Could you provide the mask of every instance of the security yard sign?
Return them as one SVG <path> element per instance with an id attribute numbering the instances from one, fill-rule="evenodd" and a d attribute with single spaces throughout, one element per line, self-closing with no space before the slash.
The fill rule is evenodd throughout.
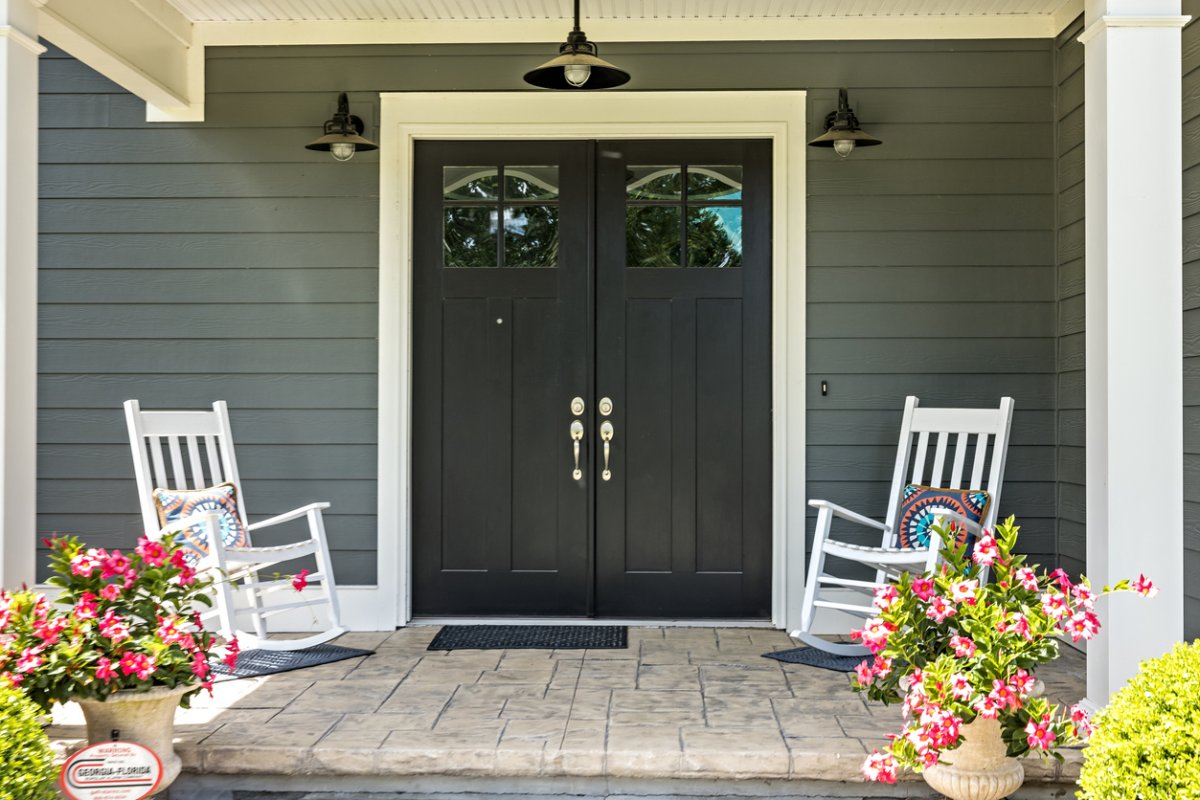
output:
<path id="1" fill-rule="evenodd" d="M 162 778 L 163 768 L 160 760 L 152 750 L 133 742 L 115 741 L 89 746 L 72 755 L 63 766 L 59 782 L 61 790 L 70 800 L 141 800 L 154 794 Z"/>

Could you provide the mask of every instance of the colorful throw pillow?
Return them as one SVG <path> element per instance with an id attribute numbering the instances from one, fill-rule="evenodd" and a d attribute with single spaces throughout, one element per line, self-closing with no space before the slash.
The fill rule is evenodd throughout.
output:
<path id="1" fill-rule="evenodd" d="M 950 512 L 974 522 L 980 522 L 986 513 L 991 501 L 990 495 L 985 491 L 946 489 L 910 484 L 904 487 L 899 513 L 898 546 L 908 548 L 923 548 L 929 545 L 931 531 L 939 512 Z M 974 546 L 975 534 L 959 523 L 947 521 L 948 528 L 958 544 L 965 544 L 969 554 Z"/>
<path id="2" fill-rule="evenodd" d="M 219 526 L 224 547 L 250 547 L 248 532 L 242 522 L 237 504 L 236 487 L 231 483 L 223 483 L 216 486 L 197 490 L 155 489 L 153 495 L 160 522 L 162 526 L 195 515 L 214 511 L 219 513 Z M 181 544 L 185 559 L 189 565 L 196 567 L 209 550 L 206 526 L 201 522 L 176 533 L 176 540 Z"/>

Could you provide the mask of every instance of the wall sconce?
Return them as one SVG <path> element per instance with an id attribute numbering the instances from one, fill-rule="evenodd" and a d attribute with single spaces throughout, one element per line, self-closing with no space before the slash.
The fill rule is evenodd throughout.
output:
<path id="1" fill-rule="evenodd" d="M 362 137 L 366 126 L 360 118 L 349 113 L 347 96 L 344 92 L 339 94 L 337 111 L 333 117 L 324 123 L 324 135 L 316 140 L 306 145 L 306 149 L 330 152 L 335 160 L 344 162 L 350 160 L 357 151 L 370 151 L 378 149 L 378 145 Z"/>
<path id="2" fill-rule="evenodd" d="M 815 147 L 832 147 L 840 157 L 845 158 L 858 146 L 862 147 L 883 144 L 880 140 L 862 131 L 853 110 L 849 107 L 847 89 L 839 89 L 838 110 L 829 113 L 826 119 L 826 132 L 807 143 Z"/>
<path id="3" fill-rule="evenodd" d="M 599 58 L 597 46 L 588 40 L 580 27 L 580 0 L 574 0 L 574 28 L 569 33 L 566 42 L 559 47 L 559 56 L 526 73 L 523 78 L 527 83 L 540 88 L 561 90 L 584 89 L 591 90 L 611 88 L 622 85 L 630 80 L 630 75 L 614 65 Z"/>

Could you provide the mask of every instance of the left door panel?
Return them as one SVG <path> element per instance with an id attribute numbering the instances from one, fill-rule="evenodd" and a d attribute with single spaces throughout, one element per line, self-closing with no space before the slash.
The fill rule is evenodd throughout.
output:
<path id="1" fill-rule="evenodd" d="M 592 572 L 588 525 L 588 474 L 576 481 L 570 427 L 577 418 L 591 431 L 591 408 L 578 417 L 571 410 L 572 397 L 590 398 L 590 261 L 591 145 L 586 142 L 421 142 L 416 144 L 414 197 L 413 508 L 414 613 L 419 615 L 588 614 Z M 583 437 L 580 468 L 588 471 L 589 437 Z"/>

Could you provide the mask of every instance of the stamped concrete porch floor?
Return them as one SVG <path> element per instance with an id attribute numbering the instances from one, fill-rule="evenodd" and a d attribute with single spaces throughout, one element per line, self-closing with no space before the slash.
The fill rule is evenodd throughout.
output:
<path id="1" fill-rule="evenodd" d="M 283 674 L 218 684 L 213 697 L 201 696 L 177 715 L 177 748 L 189 773 L 245 776 L 436 776 L 530 778 L 736 779 L 856 782 L 863 757 L 898 726 L 899 710 L 871 703 L 849 690 L 849 675 L 762 658 L 761 653 L 798 646 L 782 631 L 745 628 L 630 628 L 628 650 L 534 650 L 429 652 L 425 648 L 439 628 L 414 626 L 389 634 L 347 634 L 338 643 L 377 650 L 375 655 Z M 1040 672 L 1050 697 L 1075 703 L 1084 694 L 1084 657 L 1064 646 L 1062 659 Z M 1073 782 L 1078 770 L 1078 753 L 1072 753 L 1064 766 L 1026 759 L 1030 783 Z M 70 705 L 57 712 L 51 736 L 67 747 L 83 735 L 77 709 Z"/>

